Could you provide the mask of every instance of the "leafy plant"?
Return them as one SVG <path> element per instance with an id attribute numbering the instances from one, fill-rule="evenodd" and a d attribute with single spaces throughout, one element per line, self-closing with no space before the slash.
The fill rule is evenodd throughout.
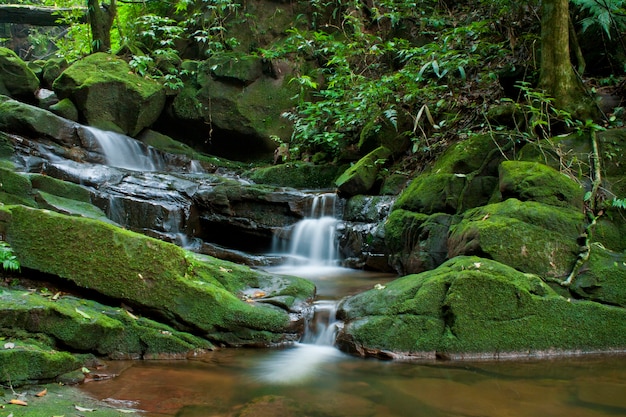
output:
<path id="1" fill-rule="evenodd" d="M 17 258 L 14 254 L 12 249 L 8 243 L 4 241 L 0 241 L 0 262 L 4 270 L 14 272 L 20 271 L 20 264 Z"/>

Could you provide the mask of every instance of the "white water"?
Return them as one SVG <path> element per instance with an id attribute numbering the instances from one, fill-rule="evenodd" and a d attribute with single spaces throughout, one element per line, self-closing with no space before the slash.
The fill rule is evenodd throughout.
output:
<path id="1" fill-rule="evenodd" d="M 139 141 L 125 135 L 110 131 L 106 131 L 92 127 L 85 126 L 84 129 L 91 133 L 98 146 L 104 155 L 106 160 L 106 164 L 114 167 L 137 171 L 163 171 L 166 165 L 162 157 L 155 149 L 145 145 Z"/>
<path id="2" fill-rule="evenodd" d="M 324 193 L 313 197 L 309 216 L 294 225 L 287 239 L 278 236 L 274 244 L 274 252 L 278 252 L 287 256 L 286 266 L 324 267 L 335 266 L 339 264 L 339 256 L 336 238 L 336 229 L 338 221 L 336 217 L 336 194 Z"/>

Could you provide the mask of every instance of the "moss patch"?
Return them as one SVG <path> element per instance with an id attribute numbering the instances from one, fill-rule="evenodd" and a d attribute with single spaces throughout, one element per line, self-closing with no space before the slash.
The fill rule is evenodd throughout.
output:
<path id="1" fill-rule="evenodd" d="M 491 258 L 525 272 L 534 273 L 544 276 L 563 277 L 568 274 L 575 261 L 578 250 L 577 240 L 584 227 L 584 220 L 582 212 L 567 208 L 559 208 L 531 201 L 524 202 L 514 199 L 509 199 L 501 203 L 492 204 L 467 211 L 459 223 L 451 227 L 448 245 L 450 257 L 461 255 L 477 255 Z"/>
<path id="2" fill-rule="evenodd" d="M 387 148 L 382 146 L 369 153 L 339 176 L 335 182 L 340 192 L 350 195 L 366 194 L 370 192 L 375 183 L 378 178 L 378 174 L 380 170 L 386 163 L 392 152 Z"/>
<path id="3" fill-rule="evenodd" d="M 307 163 L 289 163 L 257 168 L 246 172 L 242 175 L 248 177 L 256 183 L 295 188 L 314 189 L 322 189 L 334 187 L 334 181 L 337 177 L 343 168 L 331 164 L 318 165 Z"/>
<path id="4" fill-rule="evenodd" d="M 339 313 L 346 325 L 339 338 L 341 346 L 346 350 L 368 354 L 381 351 L 418 356 L 479 353 L 496 356 L 500 353 L 515 352 L 526 354 L 548 350 L 603 350 L 623 348 L 626 344 L 626 312 L 622 308 L 610 307 L 591 302 L 572 302 L 558 295 L 537 276 L 522 273 L 500 263 L 476 257 L 457 257 L 445 263 L 435 270 L 400 278 L 379 289 L 374 289 L 347 299 L 341 304 Z"/>
<path id="5" fill-rule="evenodd" d="M 93 289 L 105 295 L 151 311 L 175 326 L 189 326 L 214 335 L 245 329 L 271 333 L 274 341 L 278 341 L 292 331 L 288 312 L 267 304 L 246 302 L 230 290 L 244 287 L 255 274 L 263 274 L 245 268 L 208 258 L 200 260 L 177 246 L 128 231 L 109 224 L 81 217 L 70 217 L 47 211 L 15 206 L 10 209 L 7 237 L 22 266 L 63 277 L 81 287 Z M 298 293 L 300 301 L 310 297 L 314 288 L 303 286 L 298 287 L 307 293 Z"/>

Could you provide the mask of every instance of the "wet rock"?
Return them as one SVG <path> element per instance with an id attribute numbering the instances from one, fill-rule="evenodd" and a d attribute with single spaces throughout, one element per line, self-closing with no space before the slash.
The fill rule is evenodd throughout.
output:
<path id="1" fill-rule="evenodd" d="M 90 125 L 112 130 L 117 130 L 133 136 L 156 121 L 165 105 L 165 92 L 162 86 L 155 82 L 133 74 L 130 68 L 126 62 L 112 55 L 97 53 L 88 56 L 76 62 L 64 71 L 53 83 L 53 88 L 60 99 L 69 98 L 76 106 L 79 112 L 80 118 Z"/>
<path id="2" fill-rule="evenodd" d="M 244 175 L 256 183 L 301 189 L 331 189 L 335 187 L 334 181 L 345 168 L 330 164 L 318 165 L 310 163 L 300 163 L 296 162 L 263 167 L 255 168 L 244 173 Z"/>
<path id="3" fill-rule="evenodd" d="M 234 345 L 267 345 L 297 338 L 302 330 L 303 311 L 314 293 L 314 285 L 300 278 L 276 277 L 238 265 L 207 257 L 193 256 L 179 247 L 87 218 L 66 216 L 51 212 L 15 206 L 5 211 L 3 228 L 10 243 L 23 267 L 55 275 L 70 281 L 79 287 L 88 288 L 110 298 L 119 300 L 170 324 L 176 328 L 204 334 L 208 340 Z M 258 300 L 241 299 L 240 294 L 248 288 L 257 288 L 265 294 Z M 282 302 L 290 311 L 260 302 L 262 298 L 269 298 L 287 296 Z"/>
<path id="4" fill-rule="evenodd" d="M 46 110 L 17 101 L 9 99 L 5 96 L 0 96 L 0 129 L 5 132 L 19 134 L 24 136 L 37 138 L 42 136 L 64 146 L 79 146 L 81 143 L 77 133 L 77 124 L 71 121 L 58 116 Z"/>
<path id="5" fill-rule="evenodd" d="M 544 352 L 591 351 L 623 348 L 626 344 L 626 318 L 624 309 L 586 301 L 575 302 L 560 296 L 537 276 L 522 273 L 501 263 L 479 257 L 457 257 L 430 271 L 400 278 L 378 288 L 348 298 L 339 305 L 338 317 L 346 322 L 338 337 L 338 345 L 344 351 L 363 356 L 393 357 L 456 358 L 477 356 L 497 358 L 502 355 L 540 355 Z"/>

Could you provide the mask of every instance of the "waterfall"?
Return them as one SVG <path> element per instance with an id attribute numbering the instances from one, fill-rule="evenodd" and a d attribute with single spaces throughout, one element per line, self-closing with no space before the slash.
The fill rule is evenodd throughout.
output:
<path id="1" fill-rule="evenodd" d="M 274 243 L 274 252 L 284 253 L 288 257 L 287 266 L 336 266 L 339 262 L 339 254 L 336 239 L 336 228 L 338 221 L 336 214 L 336 195 L 331 193 L 317 194 L 312 198 L 309 215 L 294 225 L 287 239 L 281 236 L 276 237 Z"/>
<path id="2" fill-rule="evenodd" d="M 84 126 L 84 129 L 91 134 L 92 138 L 103 153 L 106 160 L 106 164 L 110 166 L 136 171 L 156 171 L 163 170 L 166 165 L 161 155 L 153 148 L 145 145 L 141 142 L 125 135 L 114 132 L 101 130 L 93 127 Z"/>

